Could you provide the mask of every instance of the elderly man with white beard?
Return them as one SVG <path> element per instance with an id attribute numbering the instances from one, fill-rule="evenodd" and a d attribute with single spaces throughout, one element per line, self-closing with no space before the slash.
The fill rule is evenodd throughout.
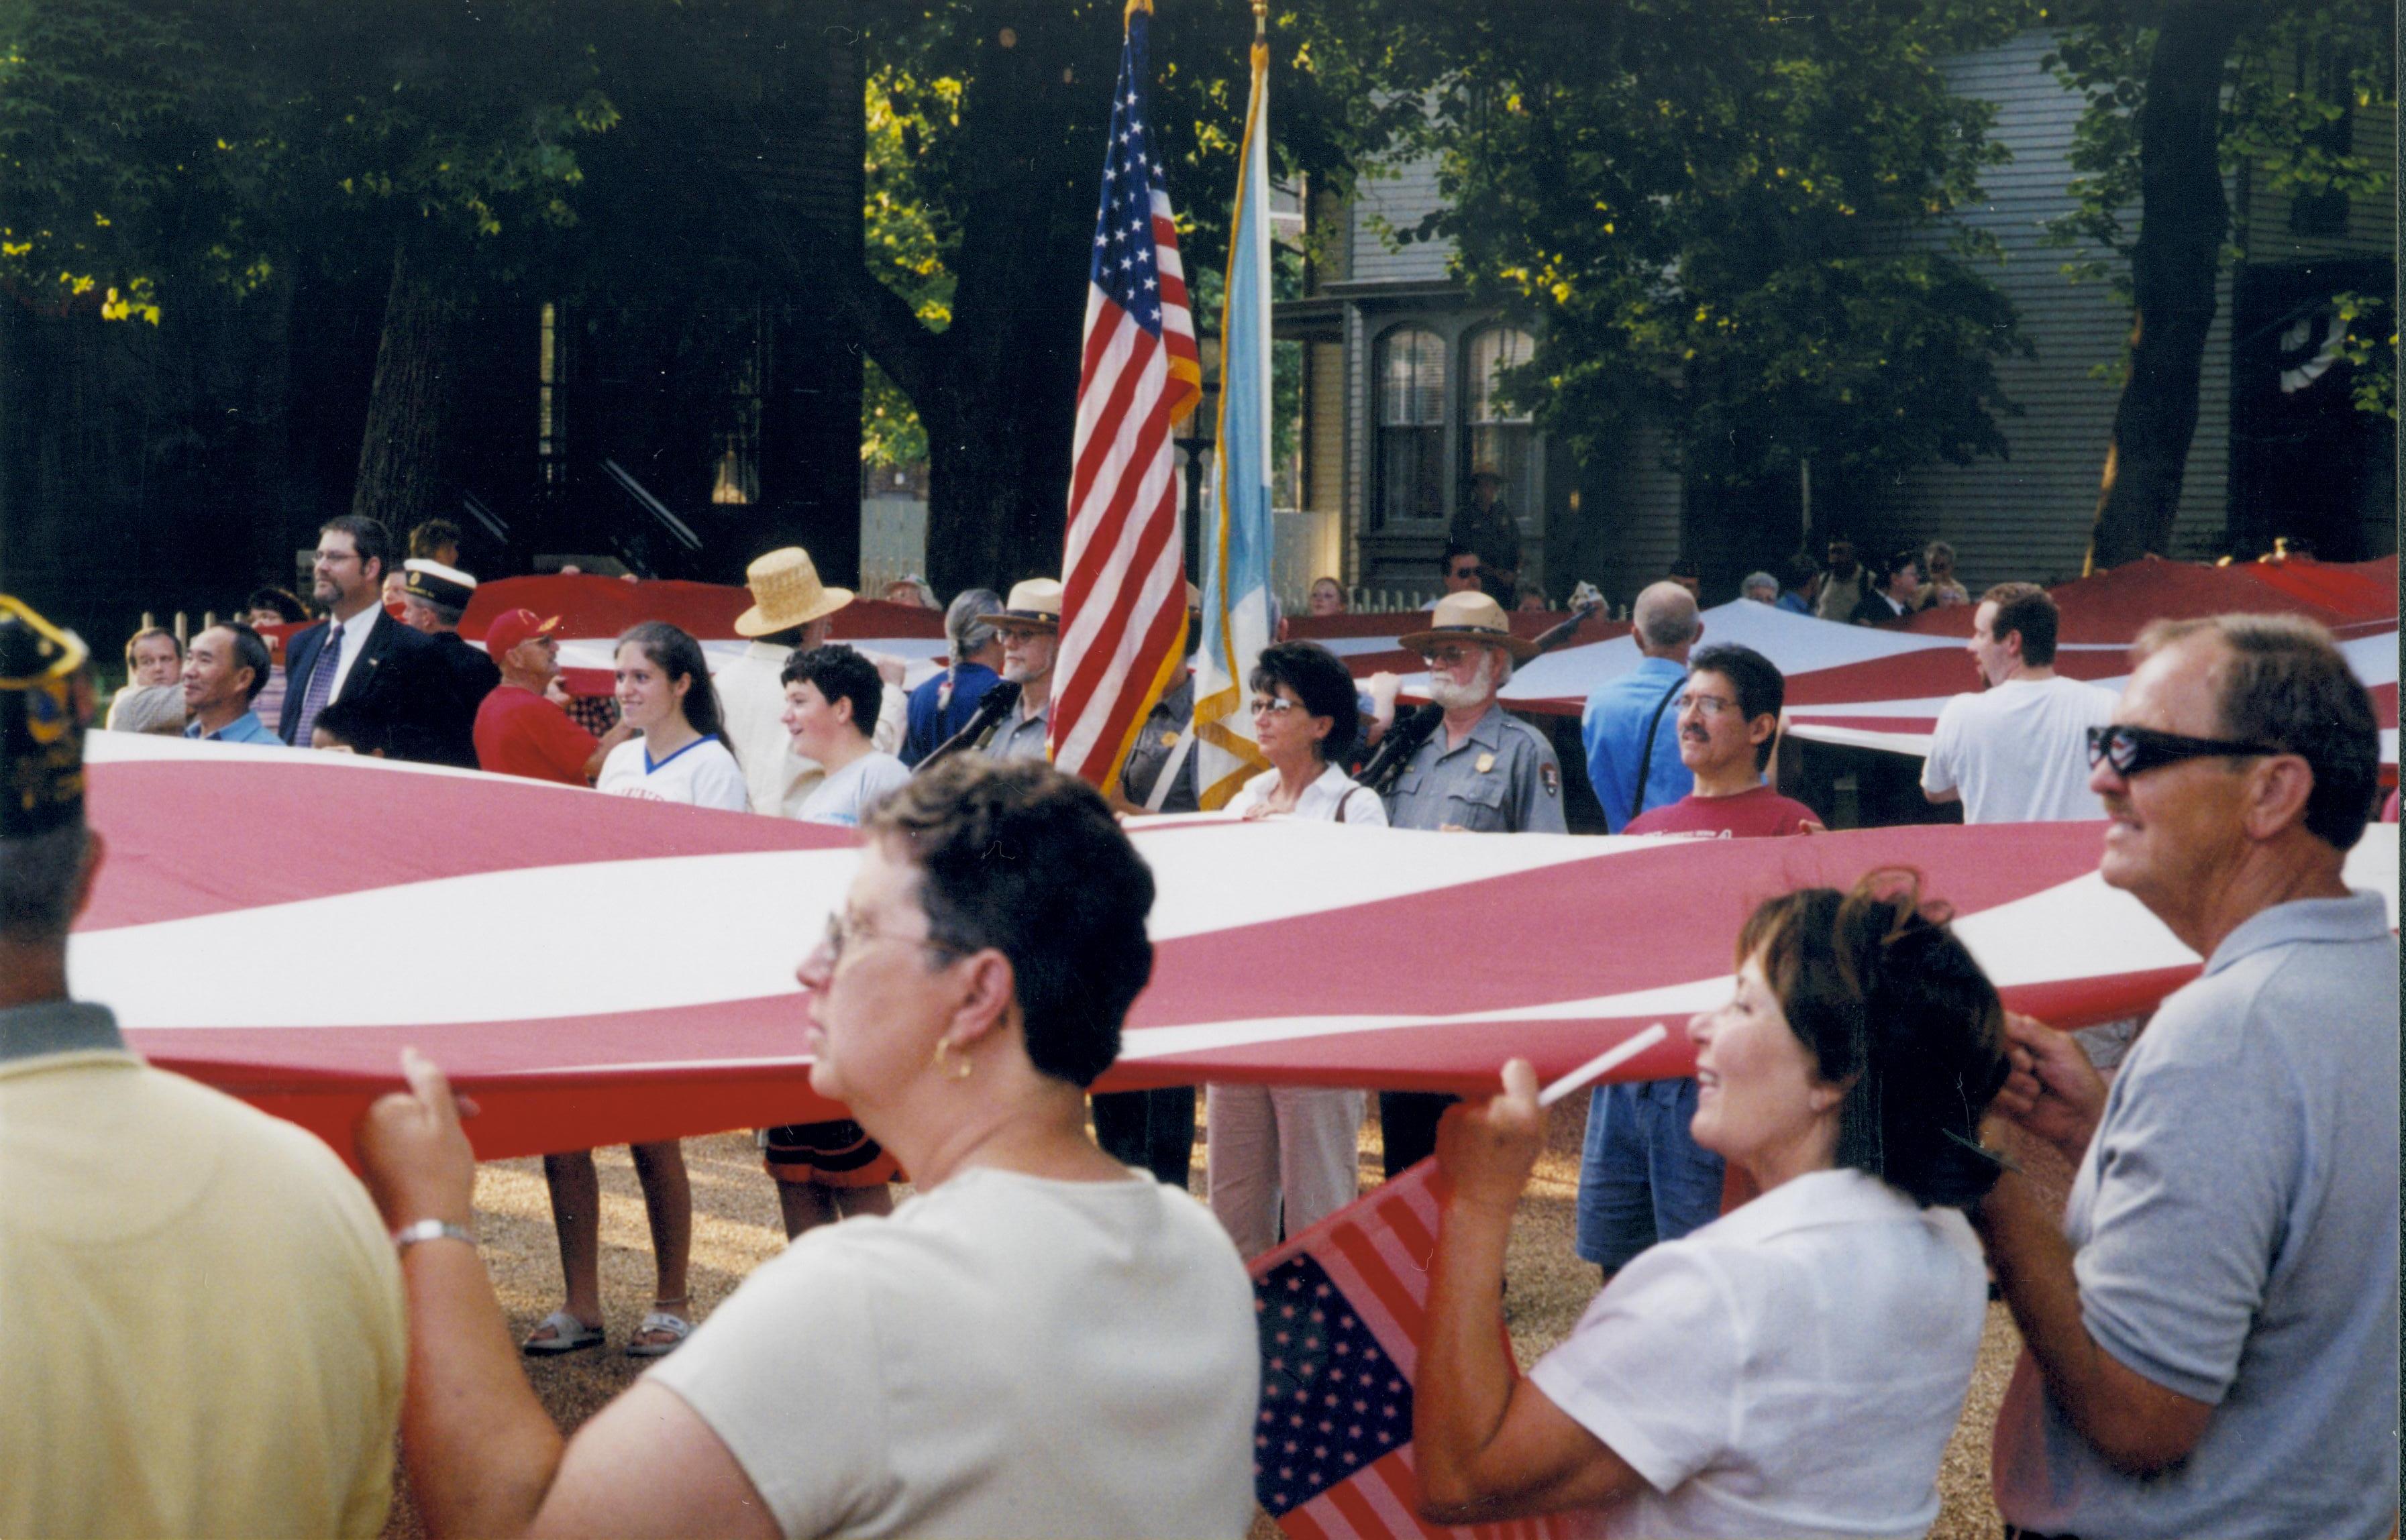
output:
<path id="1" fill-rule="evenodd" d="M 1390 826 L 1408 829 L 1510 833 L 1567 833 L 1558 758 L 1543 734 L 1505 712 L 1497 698 L 1515 663 L 1536 656 L 1536 644 L 1511 635 L 1504 611 L 1492 597 L 1477 591 L 1449 594 L 1437 604 L 1428 629 L 1401 637 L 1402 646 L 1423 655 L 1430 666 L 1429 699 L 1443 710 L 1443 720 L 1414 751 L 1384 798 Z M 1385 1169 L 1391 1177 L 1434 1151 L 1437 1122 L 1451 1096 L 1423 1093 L 1381 1093 L 1380 1099 Z"/>

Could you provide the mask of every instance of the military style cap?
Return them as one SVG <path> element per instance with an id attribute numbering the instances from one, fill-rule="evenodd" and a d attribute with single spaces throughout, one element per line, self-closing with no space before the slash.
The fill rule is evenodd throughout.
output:
<path id="1" fill-rule="evenodd" d="M 449 609 L 465 609 L 473 599 L 478 581 L 466 572 L 429 558 L 412 558 L 404 562 L 404 591 L 412 597 Z"/>
<path id="2" fill-rule="evenodd" d="M 0 840 L 28 839 L 81 822 L 84 804 L 82 734 L 91 712 L 90 688 L 82 674 L 87 651 L 81 643 L 13 598 L 0 594 Z"/>

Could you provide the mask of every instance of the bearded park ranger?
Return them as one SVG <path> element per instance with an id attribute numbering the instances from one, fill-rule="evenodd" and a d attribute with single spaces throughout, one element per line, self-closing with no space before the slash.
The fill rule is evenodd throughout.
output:
<path id="1" fill-rule="evenodd" d="M 1497 699 L 1514 666 L 1537 655 L 1536 644 L 1512 635 L 1498 601 L 1480 591 L 1445 595 L 1431 614 L 1429 629 L 1402 636 L 1401 645 L 1426 657 L 1430 669 L 1429 698 L 1443 718 L 1410 754 L 1384 797 L 1388 822 L 1398 828 L 1498 833 L 1567 833 L 1557 756 L 1542 734 L 1507 713 Z M 1426 1092 L 1381 1092 L 1380 1101 L 1385 1170 L 1391 1178 L 1434 1151 L 1437 1120 L 1456 1097 Z"/>
<path id="2" fill-rule="evenodd" d="M 2108 815 L 2099 875 L 2136 898 L 2204 961 L 2201 976 L 2167 997 L 2107 1088 L 2074 1043 L 2026 1019 L 2008 1018 L 2015 1069 L 1996 1105 L 2080 1166 L 2060 1216 L 2010 1171 L 1974 1212 L 1974 1223 L 2026 1346 L 1998 1418 L 1993 1462 L 1998 1505 L 2013 1534 L 2114 1539 L 2306 1535 L 2372 1540 L 2395 1533 L 2399 1474 L 2399 950 L 2383 897 L 2346 886 L 2344 855 L 2362 837 L 2377 786 L 2379 729 L 2367 694 L 2325 630 L 2292 616 L 2229 615 L 2149 627 L 2110 725 L 2089 729 L 2090 782 Z"/>
<path id="3" fill-rule="evenodd" d="M 13 600 L 0 596 L 0 1535 L 377 1536 L 387 1520 L 406 1355 L 401 1271 L 368 1195 L 325 1144 L 298 1127 L 142 1060 L 128 1049 L 110 1009 L 68 995 L 67 933 L 102 876 L 104 843 L 84 818 L 82 645 Z"/>

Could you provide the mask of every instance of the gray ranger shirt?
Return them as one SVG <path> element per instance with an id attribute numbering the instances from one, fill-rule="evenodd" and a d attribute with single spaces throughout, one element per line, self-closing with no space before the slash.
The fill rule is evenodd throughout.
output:
<path id="1" fill-rule="evenodd" d="M 1385 799 L 1389 821 L 1394 827 L 1432 830 L 1450 825 L 1470 831 L 1566 833 L 1558 760 L 1545 736 L 1493 703 L 1458 746 L 1449 747 L 1447 730 L 1441 723 L 1408 761 Z"/>
<path id="2" fill-rule="evenodd" d="M 1021 706 L 1015 706 L 996 728 L 984 745 L 983 753 L 995 759 L 1046 758 L 1050 695 L 1032 714 L 1024 712 Z"/>

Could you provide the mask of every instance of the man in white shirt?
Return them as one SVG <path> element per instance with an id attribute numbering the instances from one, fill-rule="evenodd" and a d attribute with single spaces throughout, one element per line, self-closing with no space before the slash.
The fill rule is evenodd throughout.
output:
<path id="1" fill-rule="evenodd" d="M 2110 721 L 2116 699 L 2109 690 L 2058 675 L 2053 667 L 2059 616 L 2053 600 L 2034 584 L 2008 583 L 1992 588 L 1981 598 L 1968 648 L 1988 688 L 1950 699 L 1939 716 L 1922 775 L 1924 794 L 1932 803 L 1963 802 L 1965 824 L 2102 819 L 2103 805 L 2089 784 L 2086 731 Z"/>
<path id="2" fill-rule="evenodd" d="M 818 647 L 827 641 L 833 615 L 855 600 L 851 590 L 823 586 L 810 555 L 800 547 L 785 547 L 760 557 L 748 566 L 745 578 L 756 603 L 734 622 L 737 634 L 754 639 L 743 656 L 718 665 L 712 675 L 721 701 L 724 733 L 743 771 L 753 812 L 768 816 L 799 817 L 803 804 L 825 778 L 826 768 L 796 752 L 783 719 L 786 704 L 782 671 L 792 654 Z M 900 746 L 906 717 L 905 697 L 895 679 L 886 681 L 873 735 L 875 749 L 891 754 Z"/>

